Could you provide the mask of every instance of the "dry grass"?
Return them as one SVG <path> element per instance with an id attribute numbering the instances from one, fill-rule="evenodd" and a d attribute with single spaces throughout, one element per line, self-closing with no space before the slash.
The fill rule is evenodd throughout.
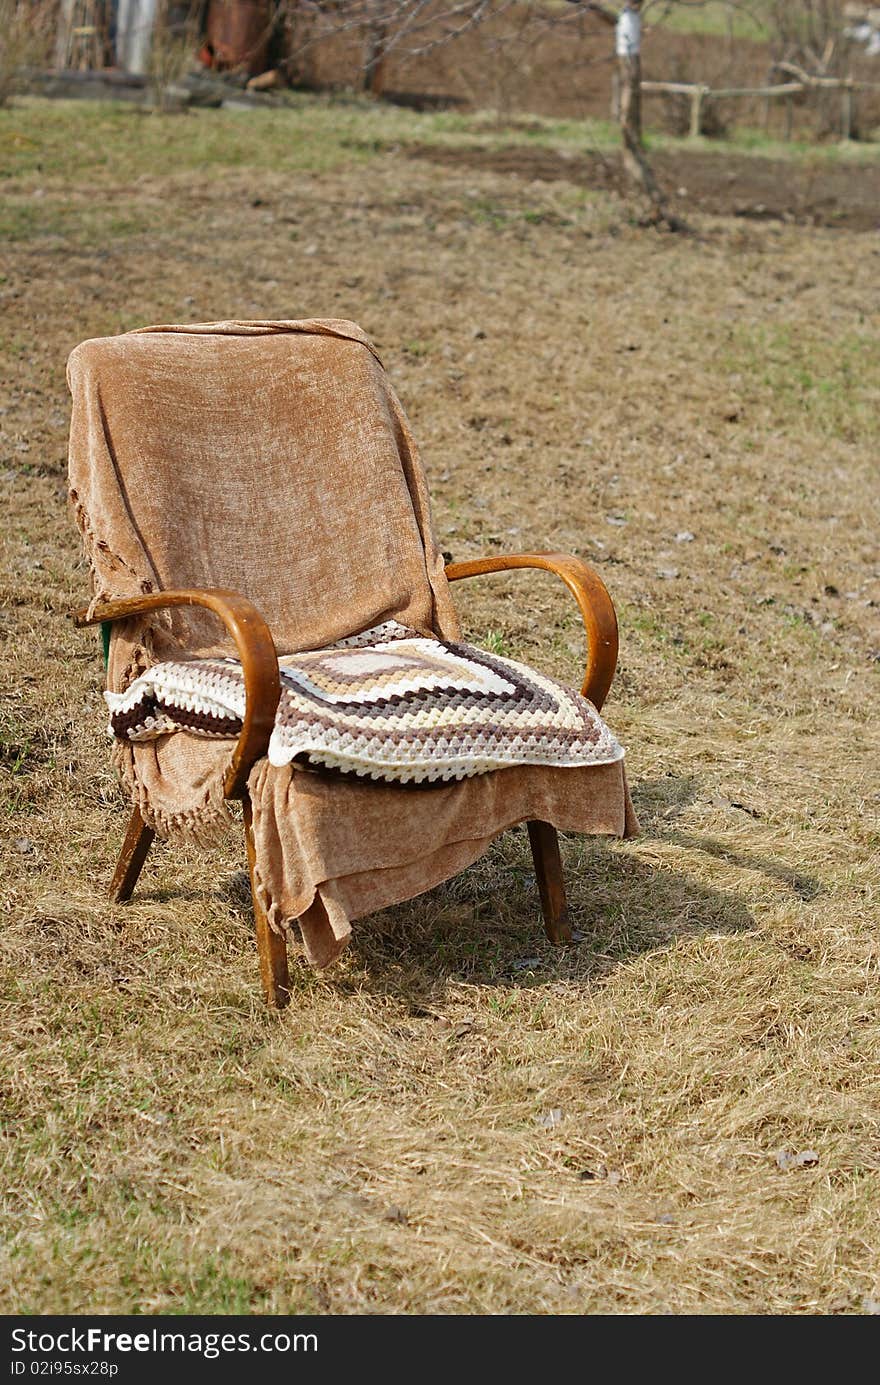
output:
<path id="1" fill-rule="evenodd" d="M 875 296 L 878 254 L 869 237 L 703 218 L 699 241 L 638 232 L 612 197 L 381 153 L 391 118 L 424 144 L 431 124 L 354 106 L 339 110 L 350 146 L 333 140 L 332 107 L 306 105 L 288 117 L 209 112 L 172 121 L 33 103 L 0 126 L 12 236 L 3 244 L 0 451 L 4 512 L 2 662 L 3 1265 L 4 1312 L 813 1313 L 870 1311 L 880 1292 L 880 1025 L 878 1021 L 878 351 L 864 308 Z M 147 321 L 350 315 L 376 336 L 425 450 L 442 544 L 459 556 L 528 546 L 569 548 L 596 562 L 620 606 L 623 660 L 607 714 L 625 740 L 645 836 L 629 844 L 565 842 L 572 904 L 583 941 L 559 952 L 543 944 L 524 834 L 511 833 L 475 868 L 431 894 L 358 925 L 349 956 L 327 977 L 294 967 L 294 1003 L 279 1021 L 262 1009 L 238 841 L 206 856 L 158 848 L 130 907 L 109 907 L 102 893 L 125 819 L 103 742 L 98 646 L 64 619 L 87 587 L 64 497 L 67 351 L 80 339 Z M 470 629 L 573 679 L 580 645 L 572 612 L 550 578 L 516 576 L 460 591 Z M 113 139 L 144 140 L 143 167 L 114 161 Z M 816 1151 L 818 1163 L 780 1169 L 778 1152 Z M 193 170 L 192 148 L 207 138 L 215 152 Z"/>

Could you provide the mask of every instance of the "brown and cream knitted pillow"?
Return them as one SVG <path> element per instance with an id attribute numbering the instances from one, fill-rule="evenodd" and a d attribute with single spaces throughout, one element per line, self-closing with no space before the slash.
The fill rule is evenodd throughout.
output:
<path id="1" fill-rule="evenodd" d="M 512 765 L 580 766 L 618 761 L 625 752 L 589 701 L 522 664 L 459 643 L 442 642 L 390 621 L 324 649 L 280 658 L 281 696 L 268 752 L 270 763 L 279 767 L 292 761 L 352 773 L 363 778 L 402 783 L 430 783 L 457 780 Z M 104 693 L 111 712 L 109 732 L 120 739 L 144 741 L 179 730 L 202 736 L 234 738 L 241 729 L 245 699 L 241 664 L 232 658 L 160 663 L 133 682 L 123 694 Z"/>

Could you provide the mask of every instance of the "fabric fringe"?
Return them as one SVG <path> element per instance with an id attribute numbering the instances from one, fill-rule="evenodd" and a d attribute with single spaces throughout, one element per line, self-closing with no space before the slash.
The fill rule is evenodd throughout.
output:
<path id="1" fill-rule="evenodd" d="M 89 515 L 76 490 L 70 486 L 68 493 L 71 510 L 82 537 L 91 573 L 93 585 L 93 594 L 88 607 L 88 617 L 92 618 L 101 603 L 121 597 L 121 593 L 106 586 L 101 573 L 102 564 L 125 573 L 134 580 L 137 590 L 129 595 L 153 593 L 154 583 L 144 578 L 94 532 Z"/>
<path id="2" fill-rule="evenodd" d="M 223 792 L 224 774 L 215 775 L 193 804 L 185 809 L 171 813 L 155 803 L 138 774 L 133 748 L 116 742 L 111 751 L 111 762 L 116 770 L 131 805 L 137 808 L 144 822 L 161 838 L 207 846 L 217 844 L 228 834 L 233 822 Z M 101 603 L 128 595 L 151 594 L 155 583 L 140 574 L 95 533 L 89 515 L 76 490 L 71 487 L 69 493 L 71 508 L 82 537 L 92 576 L 93 593 L 88 609 L 88 617 L 100 614 Z M 147 617 L 137 617 L 115 623 L 115 634 L 121 638 L 119 649 L 124 659 L 122 667 L 108 668 L 108 681 L 123 690 L 157 661 L 155 638 L 160 633 L 166 645 L 172 641 L 170 613 L 159 611 Z M 123 580 L 111 588 L 108 584 L 112 573 L 119 573 Z"/>
<path id="3" fill-rule="evenodd" d="M 111 752 L 111 763 L 116 770 L 131 805 L 138 809 L 144 821 L 161 839 L 204 846 L 217 845 L 227 837 L 234 824 L 228 803 L 223 794 L 223 775 L 217 775 L 205 789 L 200 799 L 185 810 L 170 813 L 153 802 L 137 773 L 133 748 L 121 742 L 114 742 Z"/>
<path id="4" fill-rule="evenodd" d="M 260 874 L 258 865 L 255 864 L 252 874 L 252 888 L 257 897 L 259 903 L 263 909 L 270 926 L 275 933 L 289 941 L 299 939 L 298 931 L 294 930 L 293 925 L 296 921 L 296 916 L 291 916 L 284 913 L 279 905 L 273 898 Z"/>

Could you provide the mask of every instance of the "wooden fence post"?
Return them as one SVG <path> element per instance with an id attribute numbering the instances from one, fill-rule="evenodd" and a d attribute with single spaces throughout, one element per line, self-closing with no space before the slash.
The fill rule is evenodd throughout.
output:
<path id="1" fill-rule="evenodd" d="M 841 97 L 841 136 L 844 141 L 852 141 L 854 128 L 854 91 L 851 78 L 846 83 L 842 88 Z"/>
<path id="2" fill-rule="evenodd" d="M 699 85 L 694 88 L 691 99 L 691 107 L 689 137 L 694 138 L 699 137 L 701 126 L 701 116 L 703 101 L 707 91 L 705 86 Z"/>

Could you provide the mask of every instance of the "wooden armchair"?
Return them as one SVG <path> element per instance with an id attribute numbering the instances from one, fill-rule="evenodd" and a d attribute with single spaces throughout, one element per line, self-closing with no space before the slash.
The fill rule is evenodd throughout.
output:
<path id="1" fill-rule="evenodd" d="M 250 772 L 266 754 L 280 693 L 278 657 L 271 627 L 252 600 L 239 592 L 223 588 L 179 589 L 169 588 L 115 598 L 103 594 L 89 607 L 71 615 L 77 627 L 107 623 L 113 628 L 130 628 L 133 619 L 148 619 L 154 612 L 202 608 L 218 617 L 230 637 L 243 671 L 246 698 L 243 725 L 223 779 L 223 797 L 242 802 L 262 982 L 268 1005 L 281 1008 L 289 1000 L 290 986 L 285 937 L 271 925 L 255 882 L 255 851 L 252 806 L 248 786 Z M 449 563 L 443 574 L 446 582 L 521 568 L 542 569 L 556 574 L 565 583 L 578 605 L 586 634 L 586 665 L 582 685 L 583 695 L 601 709 L 615 673 L 618 643 L 617 623 L 613 604 L 599 576 L 578 558 L 555 553 L 530 553 Z M 546 821 L 527 822 L 547 936 L 556 945 L 569 941 L 571 936 L 556 828 Z M 119 903 L 130 899 L 156 833 L 135 806 L 110 885 L 110 899 Z M 93 542 L 89 519 L 79 518 L 88 543 Z M 73 487 L 74 502 L 83 508 L 78 481 Z M 78 447 L 75 421 L 72 457 Z M 418 496 L 411 481 L 415 507 L 418 511 Z M 100 552 L 92 560 L 100 572 Z M 88 464 L 95 470 L 100 465 L 93 458 Z M 136 534 L 142 542 L 143 521 Z M 194 332 L 208 329 L 174 329 Z M 90 414 L 88 428 L 95 427 Z"/>

